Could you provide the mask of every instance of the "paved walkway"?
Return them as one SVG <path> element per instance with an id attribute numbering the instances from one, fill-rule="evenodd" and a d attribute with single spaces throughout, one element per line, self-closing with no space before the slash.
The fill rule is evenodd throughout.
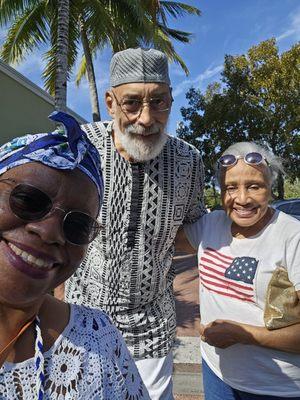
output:
<path id="1" fill-rule="evenodd" d="M 197 396 L 189 395 L 176 395 L 175 393 L 175 400 L 204 400 L 204 397 L 201 395 Z"/>
<path id="2" fill-rule="evenodd" d="M 200 344 L 199 329 L 200 320 L 199 313 L 199 288 L 197 264 L 196 256 L 177 256 L 174 261 L 176 272 L 176 277 L 174 283 L 174 290 L 176 302 L 177 322 L 177 337 L 174 348 L 174 391 L 176 400 L 203 400 L 202 370 L 201 367 Z"/>
<path id="3" fill-rule="evenodd" d="M 176 273 L 176 277 L 174 283 L 174 290 L 176 302 L 177 322 L 177 336 L 192 337 L 199 337 L 199 331 L 200 318 L 199 309 L 199 282 L 196 256 L 183 256 L 185 255 L 175 257 L 174 261 Z"/>

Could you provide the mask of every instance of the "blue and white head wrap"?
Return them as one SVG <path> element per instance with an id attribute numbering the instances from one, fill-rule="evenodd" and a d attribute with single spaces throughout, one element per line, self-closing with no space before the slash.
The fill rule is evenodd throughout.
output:
<path id="1" fill-rule="evenodd" d="M 0 147 L 0 175 L 12 168 L 30 162 L 39 162 L 50 167 L 63 170 L 71 170 L 78 168 L 87 175 L 94 183 L 97 187 L 101 204 L 103 197 L 103 179 L 101 169 L 100 157 L 98 152 L 78 123 L 72 116 L 62 112 L 54 112 L 49 117 L 52 121 L 63 123 L 65 130 L 56 130 L 50 133 L 30 134 L 16 138 Z"/>

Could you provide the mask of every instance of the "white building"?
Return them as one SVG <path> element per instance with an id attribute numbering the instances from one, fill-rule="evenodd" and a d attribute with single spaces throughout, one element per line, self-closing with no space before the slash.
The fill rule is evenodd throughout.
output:
<path id="1" fill-rule="evenodd" d="M 0 60 L 0 118 L 1 122 L 0 127 L 0 145 L 6 142 L 13 137 L 21 136 L 27 133 L 47 132 L 53 130 L 54 124 L 48 119 L 48 115 L 54 110 L 54 100 L 50 95 L 7 64 Z M 74 116 L 81 124 L 87 121 L 68 108 L 67 112 Z"/>

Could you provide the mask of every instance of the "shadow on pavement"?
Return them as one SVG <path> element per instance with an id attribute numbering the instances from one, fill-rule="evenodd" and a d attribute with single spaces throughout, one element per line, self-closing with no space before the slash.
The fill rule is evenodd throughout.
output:
<path id="1" fill-rule="evenodd" d="M 174 281 L 174 289 L 176 309 L 177 319 L 177 336 L 199 336 L 200 313 L 199 312 L 199 283 L 198 276 L 197 259 L 195 255 L 189 256 L 181 254 L 177 254 L 173 261 L 176 274 L 176 277 Z"/>

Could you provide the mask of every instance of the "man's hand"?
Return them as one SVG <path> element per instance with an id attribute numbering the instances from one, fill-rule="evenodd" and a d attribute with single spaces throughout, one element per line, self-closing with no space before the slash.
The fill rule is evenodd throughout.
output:
<path id="1" fill-rule="evenodd" d="M 54 297 L 62 301 L 64 301 L 65 294 L 65 290 L 64 283 L 61 284 L 54 289 Z"/>

